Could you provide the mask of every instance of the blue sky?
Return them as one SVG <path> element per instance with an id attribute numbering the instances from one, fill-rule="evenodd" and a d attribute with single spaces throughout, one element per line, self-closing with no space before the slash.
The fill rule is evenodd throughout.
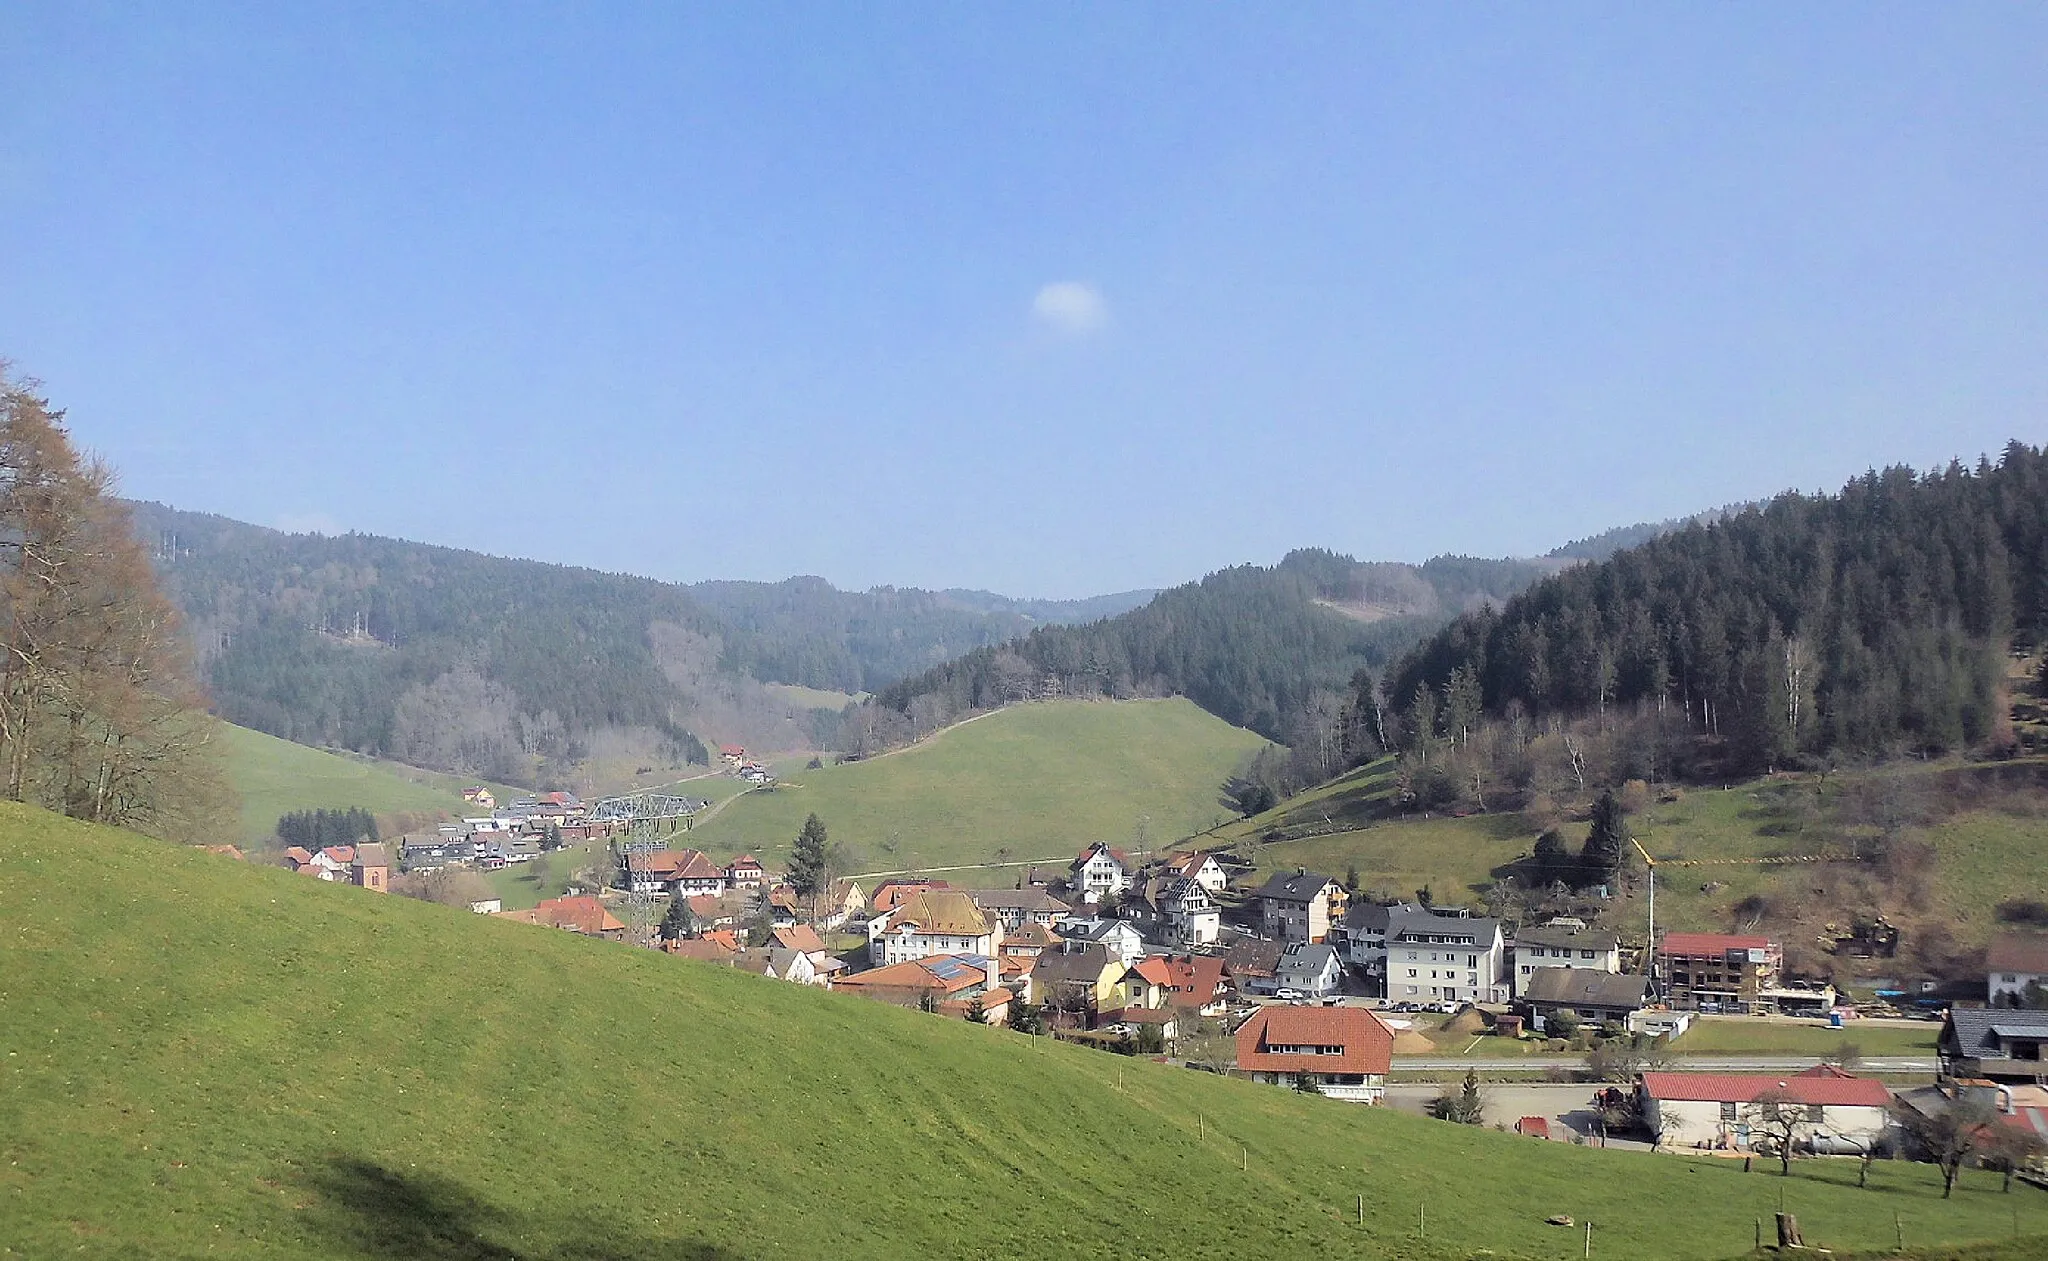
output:
<path id="1" fill-rule="evenodd" d="M 1943 462 L 2048 433 L 2048 7 L 2015 5 L 1407 6 L 582 5 L 0 6 L 0 353 L 37 378 L 135 496 L 291 528 L 355 529 L 676 579 L 820 574 L 840 584 L 964 585 L 1049 597 L 1169 584 L 1312 544 L 1376 559 L 1535 552 L 1606 527 L 1844 479 L 1874 464 Z"/>

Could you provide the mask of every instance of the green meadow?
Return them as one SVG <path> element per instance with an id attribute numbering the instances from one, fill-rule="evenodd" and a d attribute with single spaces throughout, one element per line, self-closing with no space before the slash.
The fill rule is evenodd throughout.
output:
<path id="1" fill-rule="evenodd" d="M 1227 818 L 1220 787 L 1246 755 L 1264 745 L 1258 735 L 1228 725 L 1183 699 L 1114 702 L 1061 701 L 1014 706 L 949 728 L 905 749 L 869 760 L 812 770 L 799 763 L 776 768 L 783 780 L 773 792 L 747 792 L 694 830 L 692 843 L 720 856 L 750 851 L 771 862 L 784 856 L 808 813 L 817 812 L 835 839 L 856 851 L 862 870 L 907 869 L 1008 859 L 1069 858 L 1086 842 L 1102 838 L 1120 846 L 1156 849 Z"/>
<path id="2" fill-rule="evenodd" d="M 1779 1205 L 1798 1214 L 1808 1242 L 1841 1249 L 1923 1248 L 2036 1235 L 2014 1257 L 2048 1249 L 2048 1198 L 2029 1188 L 2000 1195 L 1997 1175 L 1970 1170 L 1946 1201 L 1930 1168 L 1882 1161 L 1859 1191 L 1853 1162 L 1799 1161 L 1790 1180 L 1728 1162 L 1572 1147 L 1346 1104 L 1040 1040 L 262 868 L 4 804 L 0 820 L 0 1255 L 31 1257 L 842 1258 L 1579 1258 L 1584 1233 L 1545 1225 L 1553 1213 L 1593 1222 L 1595 1257 L 1734 1258 Z"/>
<path id="3" fill-rule="evenodd" d="M 229 781 L 240 797 L 240 835 L 234 839 L 240 844 L 261 843 L 271 836 L 279 816 L 305 809 L 363 807 L 377 814 L 437 810 L 459 815 L 464 807 L 459 794 L 466 781 L 373 759 L 314 749 L 232 724 L 218 723 Z"/>

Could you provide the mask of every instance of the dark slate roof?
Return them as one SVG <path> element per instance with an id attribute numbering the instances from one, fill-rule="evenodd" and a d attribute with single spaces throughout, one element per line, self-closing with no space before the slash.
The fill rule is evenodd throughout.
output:
<path id="1" fill-rule="evenodd" d="M 1643 1006 L 1649 981 L 1647 977 L 1629 974 L 1617 974 L 1591 969 L 1547 967 L 1534 969 L 1523 989 L 1522 998 L 1532 1004 L 1580 1005 L 1633 1010 Z"/>
<path id="2" fill-rule="evenodd" d="M 1580 929 L 1543 925 L 1525 927 L 1518 930 L 1515 936 L 1515 945 L 1589 949 L 1600 951 L 1617 948 L 1620 938 L 1613 932 L 1594 929 Z"/>
<path id="3" fill-rule="evenodd" d="M 1422 909 L 1415 904 L 1403 902 L 1388 906 L 1367 902 L 1353 902 L 1347 909 L 1344 919 L 1345 928 L 1355 932 L 1364 931 L 1385 932 L 1392 917 L 1398 914 L 1414 913 Z"/>
<path id="4" fill-rule="evenodd" d="M 1336 957 L 1334 948 L 1326 944 L 1295 942 L 1287 945 L 1283 951 L 1278 964 L 1278 970 L 1287 973 L 1321 975 Z"/>
<path id="5" fill-rule="evenodd" d="M 1276 874 L 1259 890 L 1258 897 L 1269 899 L 1307 903 L 1315 897 L 1327 886 L 1336 882 L 1322 874 L 1308 873 Z"/>
<path id="6" fill-rule="evenodd" d="M 1093 985 L 1112 961 L 1108 948 L 1098 943 L 1078 949 L 1067 951 L 1047 951 L 1037 956 L 1032 969 L 1034 984 L 1078 983 Z"/>
<path id="7" fill-rule="evenodd" d="M 1479 948 L 1490 946 L 1499 930 L 1499 920 L 1490 918 L 1439 915 L 1427 910 L 1418 910 L 1407 914 L 1397 914 L 1389 924 L 1388 937 L 1390 944 L 1405 934 L 1448 936 L 1470 936 Z"/>
<path id="8" fill-rule="evenodd" d="M 2004 1054 L 1999 1036 L 2020 1036 L 2048 1040 L 2048 1011 L 2001 1008 L 1951 1008 L 1949 1015 L 1949 1027 L 1943 1034 L 1944 1050 L 1952 1037 L 1957 1053 L 1968 1058 L 1998 1058 Z"/>

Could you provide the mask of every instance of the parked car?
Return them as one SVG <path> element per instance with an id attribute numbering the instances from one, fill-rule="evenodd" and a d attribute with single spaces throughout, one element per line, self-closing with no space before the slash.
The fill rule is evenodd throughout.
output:
<path id="1" fill-rule="evenodd" d="M 1854 1137 L 1827 1133 L 1815 1133 L 1806 1144 L 1815 1155 L 1863 1155 L 1868 1145 L 1862 1140 Z"/>
<path id="2" fill-rule="evenodd" d="M 1283 987 L 1275 991 L 1275 997 L 1282 1000 L 1289 1001 L 1297 1000 L 1306 996 L 1295 989 Z"/>

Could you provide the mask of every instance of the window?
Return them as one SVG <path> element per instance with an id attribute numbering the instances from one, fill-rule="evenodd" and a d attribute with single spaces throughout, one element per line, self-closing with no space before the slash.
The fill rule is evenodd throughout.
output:
<path id="1" fill-rule="evenodd" d="M 1407 971 L 1407 976 L 1412 979 L 1417 977 L 1418 973 L 1417 969 L 1413 968 L 1409 968 Z M 1413 987 L 1410 987 L 1410 993 L 1414 992 Z"/>
<path id="2" fill-rule="evenodd" d="M 1824 1122 L 1824 1105 L 1810 1104 L 1805 1107 L 1804 1120 L 1810 1124 L 1819 1125 Z"/>
<path id="3" fill-rule="evenodd" d="M 1592 950 L 1581 950 L 1581 959 L 1590 960 L 1596 958 L 1596 952 Z"/>
<path id="4" fill-rule="evenodd" d="M 1731 1123 L 1737 1121 L 1737 1104 L 1731 1101 L 1723 1101 L 1720 1105 L 1720 1119 L 1725 1123 Z"/>
<path id="5" fill-rule="evenodd" d="M 1468 967 L 1476 968 L 1478 965 L 1478 957 L 1475 955 L 1468 955 Z"/>

